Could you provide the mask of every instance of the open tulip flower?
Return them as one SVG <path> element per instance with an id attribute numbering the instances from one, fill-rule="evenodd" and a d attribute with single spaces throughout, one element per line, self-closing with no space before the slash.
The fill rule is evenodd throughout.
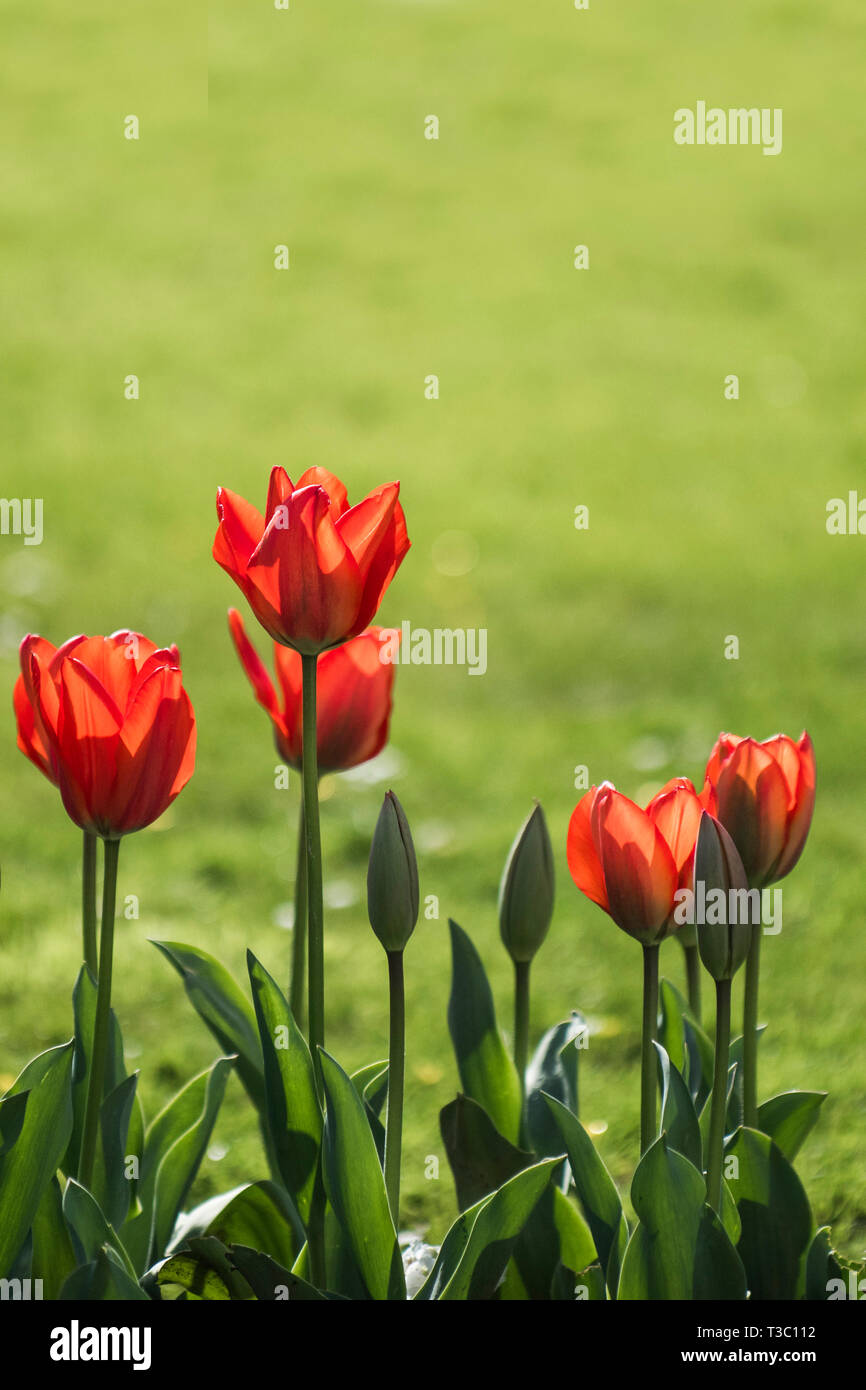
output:
<path id="1" fill-rule="evenodd" d="M 317 761 L 319 773 L 347 770 L 376 756 L 386 744 L 391 713 L 395 665 L 380 661 L 382 629 L 373 626 L 348 642 L 321 655 L 317 673 Z M 279 693 L 246 633 L 241 615 L 235 608 L 229 612 L 229 626 L 238 655 L 259 702 L 271 718 L 278 752 L 288 765 L 300 772 L 302 765 L 302 663 L 298 652 L 274 642 L 274 661 Z"/>
<path id="2" fill-rule="evenodd" d="M 567 840 L 567 865 L 578 888 L 604 909 L 622 929 L 646 946 L 660 942 L 673 925 L 672 916 L 676 889 L 688 882 L 702 809 L 711 793 L 706 787 L 700 798 L 689 780 L 683 778 L 670 781 L 643 810 L 608 783 L 590 789 L 573 810 Z"/>
<path id="3" fill-rule="evenodd" d="M 20 645 L 21 673 L 14 692 L 19 747 L 59 789 L 68 815 L 81 829 L 113 840 L 150 824 L 163 813 L 193 774 L 196 734 L 193 707 L 184 689 L 177 647 L 159 649 L 144 636 L 121 630 L 108 637 L 75 636 L 58 648 L 39 636 L 28 635 Z"/>
<path id="4" fill-rule="evenodd" d="M 396 481 L 379 487 L 358 504 L 350 508 L 344 483 L 320 466 L 306 470 L 295 486 L 282 466 L 272 469 L 264 518 L 251 503 L 222 487 L 217 492 L 218 527 L 212 554 L 243 591 L 257 619 L 274 640 L 306 654 L 316 654 L 347 641 L 367 628 L 410 545 Z"/>
<path id="5" fill-rule="evenodd" d="M 761 888 L 786 876 L 798 861 L 808 834 L 815 802 L 815 758 L 810 736 L 805 731 L 797 742 L 782 734 L 761 742 L 725 733 L 719 737 L 707 763 L 706 776 L 716 793 L 718 818 L 734 840 L 752 886 Z"/>

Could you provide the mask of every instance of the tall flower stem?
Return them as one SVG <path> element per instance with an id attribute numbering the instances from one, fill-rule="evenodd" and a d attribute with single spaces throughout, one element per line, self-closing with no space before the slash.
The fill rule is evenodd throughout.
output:
<path id="1" fill-rule="evenodd" d="M 758 1118 L 757 1090 L 758 1000 L 759 991 L 760 951 L 762 926 L 760 921 L 753 926 L 751 943 L 746 963 L 744 999 L 743 1048 L 743 1077 L 744 1123 L 747 1127 L 757 1128 Z"/>
<path id="2" fill-rule="evenodd" d="M 110 1027 L 111 994 L 118 854 L 120 841 L 116 839 L 104 841 L 104 861 L 102 913 L 95 1020 L 78 1176 L 79 1183 L 88 1188 L 92 1186 L 93 1175 L 99 1131 L 99 1120 L 104 1088 Z"/>
<path id="3" fill-rule="evenodd" d="M 528 1058 L 528 1047 L 530 1004 L 530 973 L 531 961 L 515 961 L 515 1002 L 514 1025 L 514 1061 L 520 1080 L 521 1094 L 525 1097 L 525 1080 Z"/>
<path id="4" fill-rule="evenodd" d="M 305 1012 L 305 981 L 307 934 L 308 929 L 307 880 L 304 801 L 302 794 L 299 811 L 297 855 L 295 886 L 291 984 L 289 997 L 292 1014 L 299 1028 L 303 1027 Z"/>
<path id="5" fill-rule="evenodd" d="M 707 1176 L 707 1202 L 715 1211 L 721 1212 L 723 1151 L 727 1102 L 728 1070 L 730 1039 L 731 979 L 724 979 L 716 981 L 716 1017 L 714 1074 L 710 1118 Z"/>
<path id="6" fill-rule="evenodd" d="M 97 974 L 96 875 L 97 838 L 94 833 L 84 830 L 83 835 L 82 870 L 82 927 L 83 959 L 95 980 Z"/>
<path id="7" fill-rule="evenodd" d="M 390 1026 L 387 1121 L 384 1164 L 385 1185 L 395 1230 L 399 1231 L 399 1204 L 405 1064 L 405 1001 L 403 951 L 388 951 L 390 1010 Z"/>
<path id="8" fill-rule="evenodd" d="M 684 949 L 689 1007 L 699 1024 L 701 1020 L 701 964 L 697 945 L 685 945 Z"/>
<path id="9" fill-rule="evenodd" d="M 308 1033 L 310 1050 L 313 1058 L 319 1095 L 323 1094 L 319 1048 L 324 1046 L 324 979 L 322 869 L 318 790 L 316 700 L 317 655 L 302 654 L 303 736 L 303 752 L 302 769 L 303 780 L 308 910 Z"/>
<path id="10" fill-rule="evenodd" d="M 659 945 L 644 945 L 642 1046 L 641 1081 L 641 1154 L 645 1153 L 656 1138 L 656 1118 L 657 1066 L 655 1049 L 653 1045 L 656 1038 L 658 1011 L 658 967 Z"/>

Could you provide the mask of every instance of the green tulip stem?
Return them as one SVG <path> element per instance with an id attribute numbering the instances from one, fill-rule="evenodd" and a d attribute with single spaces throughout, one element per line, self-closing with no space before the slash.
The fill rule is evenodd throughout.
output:
<path id="1" fill-rule="evenodd" d="M 757 1084 L 758 1006 L 761 937 L 762 926 L 760 922 L 753 926 L 751 942 L 746 964 L 744 999 L 743 1050 L 743 1079 L 744 1123 L 747 1127 L 756 1128 L 758 1123 Z"/>
<path id="2" fill-rule="evenodd" d="M 525 1098 L 525 1082 L 528 1059 L 528 1049 L 530 1006 L 530 961 L 515 961 L 514 1061 L 520 1081 L 521 1095 Z"/>
<path id="3" fill-rule="evenodd" d="M 403 951 L 388 951 L 390 1020 L 387 1126 L 385 1144 L 384 1173 L 388 1200 L 395 1231 L 399 1232 L 399 1204 L 405 1065 L 405 1001 Z"/>
<path id="4" fill-rule="evenodd" d="M 290 1007 L 297 1026 L 303 1028 L 304 1016 L 307 927 L 307 874 L 305 832 L 304 799 L 302 794 L 300 801 L 298 825 L 297 862 L 296 866 L 290 997 Z"/>
<path id="5" fill-rule="evenodd" d="M 82 927 L 83 959 L 94 979 L 97 977 L 96 875 L 97 839 L 95 833 L 83 830 L 82 876 Z"/>
<path id="6" fill-rule="evenodd" d="M 657 1063 L 654 1045 L 658 1023 L 658 967 L 659 945 L 644 945 L 642 1045 L 641 1082 L 641 1154 L 645 1153 L 656 1139 L 656 1123 Z"/>
<path id="7" fill-rule="evenodd" d="M 716 1018 L 714 1074 L 710 1118 L 707 1177 L 707 1202 L 716 1212 L 721 1213 L 723 1155 L 727 1102 L 731 1001 L 731 979 L 716 980 Z"/>
<path id="8" fill-rule="evenodd" d="M 699 1024 L 701 1019 L 701 964 L 697 945 L 685 945 L 684 948 L 687 983 L 687 989 L 689 1008 Z"/>
<path id="9" fill-rule="evenodd" d="M 324 984 L 322 866 L 318 790 L 316 695 L 317 673 L 317 655 L 302 654 L 303 728 L 303 753 L 302 764 L 308 906 L 308 994 L 309 1046 L 314 1063 L 317 1088 L 321 1100 L 323 1093 L 319 1048 L 324 1046 Z"/>
<path id="10" fill-rule="evenodd" d="M 104 841 L 104 862 L 102 912 L 95 1019 L 78 1175 L 79 1183 L 91 1189 L 99 1134 L 99 1123 L 105 1080 L 110 1028 L 113 948 L 119 839 Z"/>

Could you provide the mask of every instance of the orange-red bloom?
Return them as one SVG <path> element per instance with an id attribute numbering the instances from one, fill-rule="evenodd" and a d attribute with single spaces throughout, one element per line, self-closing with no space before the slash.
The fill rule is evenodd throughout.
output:
<path id="1" fill-rule="evenodd" d="M 28 635 L 20 645 L 21 675 L 16 683 L 13 700 L 17 718 L 19 747 L 60 790 L 66 811 L 78 826 L 110 840 L 146 826 L 159 817 L 188 781 L 194 770 L 196 733 L 193 707 L 183 687 L 178 648 L 159 649 L 144 636 L 123 630 L 108 637 L 75 636 L 58 649 L 41 637 Z"/>
<path id="2" fill-rule="evenodd" d="M 761 742 L 728 734 L 719 737 L 707 763 L 706 775 L 716 794 L 718 818 L 735 842 L 752 887 L 763 887 L 784 877 L 795 865 L 805 844 L 814 808 L 816 778 L 813 745 L 805 731 L 797 742 L 781 734 Z"/>
<path id="3" fill-rule="evenodd" d="M 346 770 L 378 755 L 387 740 L 392 704 L 395 665 L 380 661 L 382 629 L 374 626 L 339 647 L 323 653 L 317 664 L 317 763 L 319 772 Z M 273 724 L 277 750 L 288 765 L 300 771 L 302 767 L 302 662 L 297 651 L 274 642 L 274 661 L 280 696 L 245 631 L 241 614 L 233 608 L 229 612 L 229 627 L 240 659 L 260 705 L 268 712 Z"/>
<path id="4" fill-rule="evenodd" d="M 590 789 L 574 809 L 568 829 L 567 856 L 569 869 L 578 888 L 606 911 L 621 928 L 647 946 L 661 940 L 671 927 L 677 887 L 689 885 L 701 813 L 712 794 L 706 786 L 700 797 L 687 779 L 673 779 L 654 797 L 645 811 L 606 783 Z"/>
<path id="5" fill-rule="evenodd" d="M 264 518 L 248 501 L 221 487 L 217 493 L 218 528 L 212 554 L 243 591 L 257 619 L 274 640 L 306 654 L 317 654 L 363 632 L 370 622 L 410 545 L 396 481 L 378 488 L 359 504 L 349 508 L 346 489 L 340 480 L 323 468 L 309 468 L 294 486 L 283 467 L 276 466 L 271 473 Z"/>

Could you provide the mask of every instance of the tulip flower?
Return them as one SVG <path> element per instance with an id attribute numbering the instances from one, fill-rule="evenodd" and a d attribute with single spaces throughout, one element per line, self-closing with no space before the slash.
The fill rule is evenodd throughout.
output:
<path id="1" fill-rule="evenodd" d="M 107 637 L 74 637 L 57 649 L 40 637 L 27 636 L 20 646 L 21 672 L 14 694 L 19 747 L 59 788 L 66 812 L 79 827 L 110 841 L 149 825 L 163 813 L 192 775 L 195 755 L 195 722 L 192 706 L 183 687 L 178 648 L 160 649 L 141 635 L 122 630 Z"/>
<path id="2" fill-rule="evenodd" d="M 567 864 L 577 886 L 608 913 L 621 928 L 641 943 L 644 957 L 643 992 L 641 1112 L 641 1152 L 645 1152 L 656 1136 L 656 1075 L 653 1043 L 657 1032 L 658 993 L 658 949 L 661 941 L 674 925 L 673 915 L 680 874 L 678 859 L 687 862 L 682 796 L 674 806 L 666 800 L 654 807 L 652 816 L 606 783 L 590 789 L 574 809 L 569 826 L 567 842 Z"/>
<path id="3" fill-rule="evenodd" d="M 696 838 L 702 814 L 705 809 L 715 810 L 715 794 L 711 784 L 707 781 L 699 795 L 688 778 L 673 778 L 654 796 L 647 806 L 647 813 L 660 829 L 673 854 L 679 877 L 678 888 L 691 888 Z M 675 934 L 683 949 L 685 959 L 688 995 L 691 1011 L 699 1023 L 701 1015 L 700 963 L 694 926 L 682 925 Z"/>
<path id="4" fill-rule="evenodd" d="M 394 663 L 380 661 L 382 629 L 374 626 L 344 644 L 321 655 L 317 673 L 317 765 L 319 774 L 347 770 L 376 756 L 387 742 L 395 669 Z M 255 697 L 271 718 L 278 753 L 289 766 L 300 773 L 302 766 L 302 660 L 297 651 L 274 642 L 274 660 L 278 690 L 246 634 L 241 614 L 235 609 L 229 609 L 229 626 L 238 655 L 255 693 Z"/>
<path id="5" fill-rule="evenodd" d="M 118 852 L 120 837 L 153 823 L 166 809 L 193 774 L 195 754 L 195 716 L 183 686 L 178 648 L 160 649 L 140 634 L 121 630 L 108 637 L 75 636 L 57 649 L 44 639 L 29 634 L 20 645 L 21 673 L 13 698 L 18 724 L 18 746 L 59 789 L 67 814 L 87 835 L 104 840 L 103 896 L 94 1030 L 77 1179 L 87 1188 L 92 1184 L 106 1071 L 109 1030 Z M 85 853 L 85 902 L 88 891 L 87 858 Z M 85 926 L 85 959 L 91 963 Z"/>
<path id="6" fill-rule="evenodd" d="M 500 884 L 498 908 L 501 938 L 514 964 L 515 984 L 514 1061 L 524 1093 L 527 1061 L 530 1014 L 530 965 L 549 929 L 554 903 L 554 873 L 552 848 L 543 811 L 538 802 L 516 836 L 508 856 Z"/>
<path id="7" fill-rule="evenodd" d="M 724 733 L 719 737 L 707 763 L 706 776 L 716 795 L 718 819 L 734 840 L 750 884 L 760 889 L 786 876 L 800 857 L 810 826 L 815 800 L 815 757 L 810 737 L 804 730 L 798 742 L 781 734 L 761 742 Z M 761 923 L 754 925 L 746 972 L 744 998 L 743 1057 L 744 1115 L 747 1126 L 757 1126 L 757 1042 Z"/>
<path id="8" fill-rule="evenodd" d="M 389 972 L 389 1056 L 387 1121 L 384 1160 L 384 1176 L 389 1205 L 395 1229 L 399 1229 L 399 1202 L 405 1062 L 405 997 L 403 953 L 417 922 L 419 907 L 418 873 L 413 841 L 406 816 L 397 797 L 389 789 L 384 799 L 373 837 L 367 875 L 368 917 L 375 933 L 387 953 Z"/>
<path id="9" fill-rule="evenodd" d="M 217 493 L 218 526 L 212 555 L 243 591 L 257 619 L 275 641 L 313 656 L 360 634 L 369 624 L 410 545 L 396 481 L 375 489 L 365 500 L 349 508 L 345 485 L 325 468 L 309 468 L 294 485 L 281 465 L 272 469 L 264 517 L 253 505 L 223 487 Z"/>

